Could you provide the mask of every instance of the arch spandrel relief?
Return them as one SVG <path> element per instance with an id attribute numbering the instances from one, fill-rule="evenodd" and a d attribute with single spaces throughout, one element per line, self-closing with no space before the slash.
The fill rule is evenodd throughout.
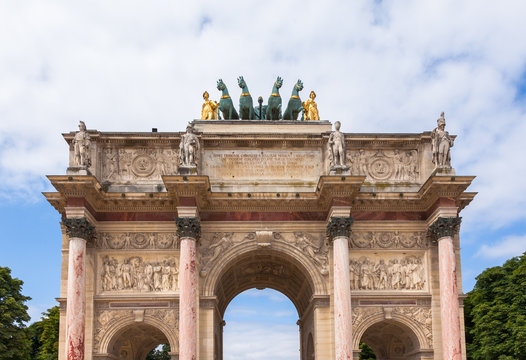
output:
<path id="1" fill-rule="evenodd" d="M 260 248 L 271 248 L 274 243 L 284 244 L 290 246 L 293 250 L 301 252 L 309 258 L 312 264 L 321 274 L 325 276 L 329 274 L 329 259 L 328 254 L 329 250 L 326 235 L 322 233 L 312 233 L 296 231 L 294 232 L 278 232 L 265 230 L 245 233 L 224 232 L 208 233 L 203 233 L 199 246 L 200 268 L 200 277 L 206 277 L 209 271 L 222 257 L 228 253 L 235 252 L 237 247 L 251 243 L 256 245 Z"/>
<path id="2" fill-rule="evenodd" d="M 111 254 L 99 254 L 97 273 L 97 290 L 100 295 L 120 293 L 145 293 L 149 294 L 156 293 L 172 293 L 178 291 L 179 271 L 179 261 L 175 256 L 171 256 L 151 254 L 138 256 L 124 255 L 109 253 Z"/>

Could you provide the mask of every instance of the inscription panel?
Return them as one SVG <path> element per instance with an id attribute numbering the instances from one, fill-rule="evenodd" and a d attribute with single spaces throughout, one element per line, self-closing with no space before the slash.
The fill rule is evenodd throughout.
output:
<path id="1" fill-rule="evenodd" d="M 268 150 L 263 151 L 259 150 L 244 150 L 240 151 L 224 150 L 204 151 L 203 164 L 203 172 L 213 180 L 236 180 L 271 179 L 280 179 L 285 180 L 296 179 L 316 181 L 318 176 L 322 174 L 322 167 L 323 163 L 321 150 L 299 150 L 290 151 Z"/>

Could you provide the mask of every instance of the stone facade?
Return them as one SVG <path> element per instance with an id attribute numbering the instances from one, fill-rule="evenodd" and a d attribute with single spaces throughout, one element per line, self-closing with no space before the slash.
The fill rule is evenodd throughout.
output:
<path id="1" fill-rule="evenodd" d="M 466 191 L 474 177 L 456 175 L 453 169 L 434 164 L 432 132 L 413 134 L 336 134 L 344 141 L 336 167 L 330 141 L 336 137 L 329 121 L 194 120 L 186 131 L 175 133 L 115 133 L 86 130 L 83 169 L 78 169 L 77 132 L 63 134 L 70 147 L 70 162 L 67 175 L 48 177 L 57 191 L 44 194 L 50 203 L 63 215 L 60 359 L 142 359 L 157 344 L 170 343 L 172 359 L 222 360 L 223 315 L 232 298 L 248 288 L 274 288 L 289 297 L 298 311 L 301 360 L 357 358 L 360 340 L 370 344 L 379 359 L 441 359 L 452 354 L 452 359 L 465 359 L 459 257 L 458 214 L 476 195 Z M 79 354 L 69 354 L 68 340 L 73 334 L 81 344 Z M 72 266 L 72 251 L 85 257 L 83 268 Z M 444 322 L 444 307 L 459 314 L 457 321 Z M 65 313 L 73 305 L 81 311 L 74 315 Z M 80 286 L 84 292 L 81 299 L 73 296 Z M 343 120 L 342 131 L 349 127 Z"/>

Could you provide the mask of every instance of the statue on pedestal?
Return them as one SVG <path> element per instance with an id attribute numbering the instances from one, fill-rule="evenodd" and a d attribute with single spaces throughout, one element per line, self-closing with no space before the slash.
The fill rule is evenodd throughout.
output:
<path id="1" fill-rule="evenodd" d="M 339 131 L 341 124 L 338 120 L 334 124 L 335 131 L 330 134 L 328 142 L 328 155 L 330 166 L 330 175 L 348 174 L 349 168 L 346 164 L 346 150 L 345 135 Z"/>
<path id="2" fill-rule="evenodd" d="M 79 123 L 79 131 L 75 135 L 72 142 L 74 149 L 74 158 L 73 163 L 74 167 L 82 168 L 86 169 L 91 166 L 90 150 L 91 142 L 91 138 L 88 132 L 87 132 L 85 123 L 81 120 Z"/>
<path id="3" fill-rule="evenodd" d="M 454 139 L 452 139 L 447 131 L 445 131 L 445 126 L 446 124 L 444 116 L 444 112 L 442 112 L 440 117 L 437 121 L 437 127 L 433 130 L 432 135 L 432 160 L 436 167 L 444 169 L 450 169 L 451 167 L 450 160 L 451 162 L 450 149 L 454 144 Z"/>
<path id="4" fill-rule="evenodd" d="M 314 100 L 316 97 L 316 93 L 313 91 L 311 91 L 309 97 L 308 101 L 303 102 L 304 114 L 304 120 L 320 120 L 320 119 L 316 102 Z"/>
<path id="5" fill-rule="evenodd" d="M 206 90 L 203 94 L 204 104 L 203 102 L 201 114 L 201 119 L 208 120 L 217 120 L 218 118 L 218 110 L 217 110 L 219 105 L 220 104 L 215 101 L 209 100 L 209 94 Z"/>
<path id="6" fill-rule="evenodd" d="M 180 163 L 178 169 L 178 174 L 184 175 L 193 174 L 197 174 L 197 166 L 196 159 L 198 152 L 200 148 L 198 136 L 193 133 L 193 127 L 190 125 L 188 125 L 186 134 L 182 135 L 179 148 Z"/>

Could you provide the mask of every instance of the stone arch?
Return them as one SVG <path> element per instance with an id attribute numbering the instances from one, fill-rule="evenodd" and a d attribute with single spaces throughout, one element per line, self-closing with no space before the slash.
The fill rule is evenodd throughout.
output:
<path id="1" fill-rule="evenodd" d="M 279 241 L 274 241 L 268 246 L 263 246 L 253 241 L 240 244 L 234 247 L 229 249 L 215 261 L 215 266 L 211 267 L 207 273 L 201 289 L 203 295 L 208 296 L 217 296 L 216 291 L 221 278 L 228 269 L 240 259 L 246 258 L 252 255 L 272 255 L 296 266 L 302 273 L 309 282 L 312 290 L 312 295 L 325 295 L 327 292 L 326 283 L 327 279 L 321 273 L 312 259 L 307 256 L 301 250 L 294 246 L 285 242 Z M 239 291 L 238 294 L 242 291 L 255 287 L 255 284 Z M 282 289 L 274 289 L 281 292 L 287 295 Z"/>
<path id="2" fill-rule="evenodd" d="M 355 327 L 353 337 L 353 349 L 358 350 L 360 342 L 364 342 L 372 348 L 379 360 L 386 359 L 402 359 L 406 360 L 413 359 L 423 359 L 422 355 L 428 355 L 432 347 L 421 324 L 420 324 L 409 317 L 398 313 L 393 313 L 387 318 L 382 311 L 368 317 Z M 398 343 L 402 344 L 400 354 L 393 356 L 393 348 L 386 349 L 392 344 L 389 344 L 390 338 L 394 339 Z M 408 357 L 409 352 L 412 357 Z"/>
<path id="3" fill-rule="evenodd" d="M 126 336 L 126 331 L 133 330 L 143 331 L 150 334 L 154 338 L 165 339 L 172 349 L 172 353 L 178 353 L 178 333 L 177 329 L 172 329 L 165 323 L 155 318 L 149 316 L 145 316 L 142 321 L 136 321 L 134 317 L 130 316 L 118 320 L 115 322 L 110 324 L 103 334 L 97 351 L 101 354 L 111 354 L 115 352 L 113 348 L 122 336 Z M 164 343 L 162 340 L 156 344 Z"/>
<path id="4" fill-rule="evenodd" d="M 269 246 L 262 246 L 254 242 L 249 242 L 235 246 L 219 257 L 206 276 L 202 290 L 203 294 L 207 296 L 217 296 L 219 310 L 222 317 L 231 300 L 241 292 L 251 288 L 271 288 L 282 293 L 290 299 L 296 307 L 300 316 L 306 308 L 314 295 L 326 293 L 325 279 L 312 260 L 297 248 L 288 243 L 276 241 Z M 267 276 L 260 276 L 256 273 L 250 274 L 246 271 L 262 264 L 268 264 L 272 269 L 263 270 Z M 239 276 L 232 276 L 237 269 L 243 269 L 247 277 L 242 279 L 235 284 L 231 284 L 227 281 L 230 277 L 239 279 Z"/>

